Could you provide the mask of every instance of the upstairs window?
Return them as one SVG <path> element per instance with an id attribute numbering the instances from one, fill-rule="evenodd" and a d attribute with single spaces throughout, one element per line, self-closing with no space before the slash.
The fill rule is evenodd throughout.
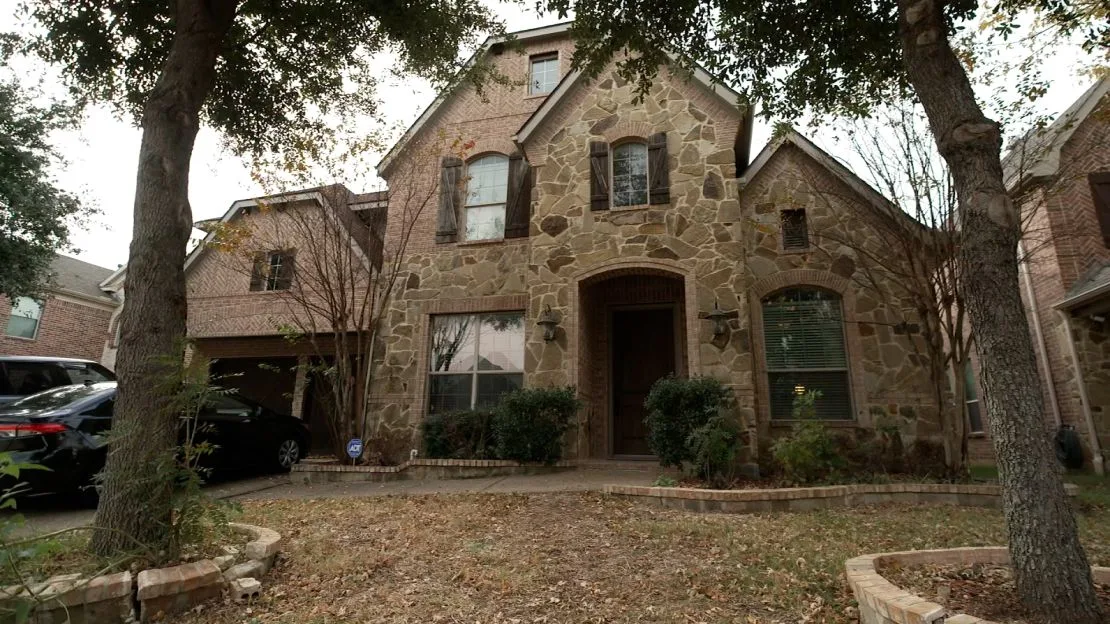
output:
<path id="1" fill-rule="evenodd" d="M 825 290 L 804 287 L 785 289 L 762 300 L 765 359 L 770 395 L 770 410 L 772 419 L 790 419 L 793 415 L 793 400 L 797 396 L 816 389 L 822 395 L 816 402 L 817 417 L 824 420 L 852 419 L 848 364 L 840 295 Z"/>
<path id="2" fill-rule="evenodd" d="M 509 160 L 505 155 L 492 154 L 472 160 L 467 167 L 468 177 L 464 221 L 464 241 L 499 239 L 503 238 L 505 230 L 506 206 L 508 184 Z"/>
<path id="3" fill-rule="evenodd" d="M 546 94 L 551 92 L 559 82 L 559 66 L 557 54 L 551 53 L 531 57 L 530 64 L 529 95 L 535 95 Z"/>
<path id="4" fill-rule="evenodd" d="M 613 151 L 612 162 L 612 203 L 613 207 L 635 206 L 648 204 L 648 149 L 646 143 L 636 142 L 619 144 Z"/>
<path id="5" fill-rule="evenodd" d="M 35 299 L 27 297 L 19 297 L 14 299 L 6 330 L 8 336 L 34 340 L 36 338 L 44 303 Z"/>
<path id="6" fill-rule="evenodd" d="M 1110 249 L 1110 171 L 1094 172 L 1087 175 L 1091 191 L 1093 203 L 1102 238 L 1105 246 Z"/>
<path id="7" fill-rule="evenodd" d="M 808 227 L 805 209 L 791 209 L 781 211 L 782 249 L 787 250 L 809 249 Z"/>
<path id="8" fill-rule="evenodd" d="M 269 291 L 288 290 L 291 286 L 294 273 L 294 252 L 287 250 L 275 250 L 275 251 L 256 253 L 252 269 L 250 291 Z"/>

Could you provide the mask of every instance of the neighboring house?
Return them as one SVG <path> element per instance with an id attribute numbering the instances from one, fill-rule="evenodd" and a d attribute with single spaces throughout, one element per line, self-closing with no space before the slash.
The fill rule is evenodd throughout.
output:
<path id="1" fill-rule="evenodd" d="M 1028 136 L 1004 161 L 1008 188 L 1021 204 L 1027 229 L 1021 244 L 1025 258 L 1020 277 L 1044 391 L 1046 420 L 1054 431 L 1061 423 L 1073 427 L 1082 439 L 1086 457 L 1094 469 L 1102 474 L 1105 453 L 1110 445 L 1110 291 L 1110 76 L 1097 82 L 1051 125 Z M 974 458 L 990 459 L 989 429 L 984 411 L 973 405 L 972 414 L 984 414 L 971 422 L 983 433 L 971 448 Z"/>
<path id="2" fill-rule="evenodd" d="M 100 360 L 109 331 L 110 320 L 119 302 L 99 287 L 100 283 L 112 274 L 112 270 L 57 254 L 50 266 L 51 276 L 50 286 L 41 298 L 20 297 L 0 307 L 0 327 L 5 328 L 0 338 L 0 355 L 55 356 Z"/>

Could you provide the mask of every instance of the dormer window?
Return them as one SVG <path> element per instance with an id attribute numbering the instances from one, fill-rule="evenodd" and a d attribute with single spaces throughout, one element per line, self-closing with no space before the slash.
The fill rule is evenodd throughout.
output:
<path id="1" fill-rule="evenodd" d="M 506 218 L 506 210 L 509 170 L 509 158 L 500 154 L 490 154 L 471 161 L 467 166 L 467 189 L 465 203 L 464 228 L 464 240 L 469 241 L 499 239 L 504 237 Z"/>
<path id="2" fill-rule="evenodd" d="M 550 53 L 530 57 L 529 95 L 538 95 L 550 93 L 559 82 L 559 65 L 557 53 Z"/>
<path id="3" fill-rule="evenodd" d="M 648 201 L 648 151 L 646 143 L 636 142 L 630 142 L 619 145 L 613 150 L 612 165 L 612 206 L 618 207 L 646 205 Z"/>

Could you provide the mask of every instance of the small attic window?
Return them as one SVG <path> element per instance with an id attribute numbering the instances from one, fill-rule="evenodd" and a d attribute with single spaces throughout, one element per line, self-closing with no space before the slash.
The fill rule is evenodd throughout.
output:
<path id="1" fill-rule="evenodd" d="M 782 249 L 787 250 L 801 250 L 809 248 L 807 217 L 805 209 L 790 209 L 781 211 Z"/>
<path id="2" fill-rule="evenodd" d="M 530 57 L 529 95 L 535 95 L 546 94 L 551 92 L 559 82 L 559 65 L 557 53 L 547 53 Z"/>

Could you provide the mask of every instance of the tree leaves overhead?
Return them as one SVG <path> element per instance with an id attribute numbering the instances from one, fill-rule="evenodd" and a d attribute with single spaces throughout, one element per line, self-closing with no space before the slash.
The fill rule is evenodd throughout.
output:
<path id="1" fill-rule="evenodd" d="M 48 141 L 49 132 L 70 125 L 74 120 L 73 110 L 63 105 L 37 105 L 31 97 L 36 94 L 11 78 L 0 79 L 0 292 L 10 297 L 31 296 L 41 293 L 50 278 L 49 265 L 57 251 L 67 248 L 70 229 L 88 215 L 78 198 L 56 187 L 48 168 L 60 158 Z M 6 64 L 11 52 L 11 39 L 0 40 L 0 61 Z"/>
<path id="2" fill-rule="evenodd" d="M 759 104 L 764 115 L 792 118 L 802 114 L 849 116 L 865 116 L 875 104 L 903 99 L 909 92 L 902 59 L 897 0 L 802 0 L 787 2 L 776 0 L 541 0 L 539 7 L 564 17 L 573 12 L 576 18 L 573 32 L 580 41 L 572 63 L 596 76 L 618 52 L 628 50 L 635 54 L 618 62 L 618 71 L 645 91 L 660 65 L 673 53 L 684 66 L 699 64 Z M 996 29 L 1012 31 L 1029 10 L 1046 17 L 1063 32 L 1082 32 L 1090 47 L 1108 41 L 1106 9 L 1088 1 L 1042 0 L 1005 0 L 994 6 Z M 973 0 L 953 0 L 943 4 L 953 33 L 974 16 L 978 4 Z"/>
<path id="3" fill-rule="evenodd" d="M 236 152 L 257 154 L 296 146 L 305 138 L 354 115 L 373 115 L 376 110 L 376 88 L 380 77 L 371 62 L 376 55 L 393 52 L 399 61 L 388 72 L 407 72 L 442 86 L 454 78 L 461 65 L 458 50 L 473 45 L 481 35 L 503 31 L 495 17 L 476 0 L 388 0 L 380 2 L 357 0 L 242 0 L 217 66 L 217 83 L 202 112 L 205 122 L 222 132 Z M 174 34 L 172 0 L 38 0 L 23 5 L 22 14 L 37 26 L 31 48 L 43 58 L 63 66 L 68 83 L 78 94 L 111 104 L 137 121 L 165 60 Z"/>

